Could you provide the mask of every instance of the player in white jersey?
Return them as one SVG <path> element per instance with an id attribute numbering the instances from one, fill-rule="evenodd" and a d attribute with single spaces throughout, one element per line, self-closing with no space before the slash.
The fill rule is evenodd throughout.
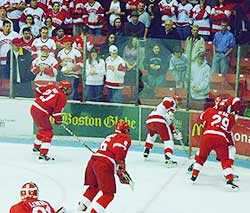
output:
<path id="1" fill-rule="evenodd" d="M 167 166 L 175 165 L 178 163 L 177 162 L 173 160 L 173 153 L 174 145 L 173 138 L 177 140 L 181 140 L 182 136 L 181 132 L 176 132 L 175 129 L 173 121 L 174 117 L 174 113 L 176 112 L 177 106 L 181 100 L 180 96 L 175 95 L 172 97 L 165 97 L 162 102 L 158 105 L 156 107 L 149 115 L 147 118 L 146 123 L 148 131 L 148 132 L 145 145 L 144 154 L 144 158 L 148 158 L 150 151 L 153 147 L 155 141 L 158 135 L 160 136 L 161 140 L 164 144 L 164 148 L 165 162 Z"/>

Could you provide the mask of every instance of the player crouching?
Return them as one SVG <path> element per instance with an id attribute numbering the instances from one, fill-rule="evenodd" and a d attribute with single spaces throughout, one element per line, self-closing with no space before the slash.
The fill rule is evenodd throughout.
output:
<path id="1" fill-rule="evenodd" d="M 83 194 L 83 198 L 79 203 L 78 210 L 84 212 L 85 212 L 92 202 L 91 209 L 88 209 L 88 212 L 95 213 L 100 213 L 105 211 L 110 202 L 114 199 L 114 195 L 116 192 L 116 185 L 115 181 L 114 172 L 118 175 L 120 182 L 124 184 L 130 184 L 131 179 L 126 169 L 125 159 L 129 148 L 131 144 L 131 137 L 128 135 L 129 131 L 129 125 L 123 121 L 119 121 L 116 125 L 115 132 L 104 139 L 96 153 L 92 155 L 88 163 L 87 167 L 85 171 L 85 183 L 88 187 Z M 99 198 L 95 199 L 96 196 L 101 190 L 102 194 Z"/>
<path id="2" fill-rule="evenodd" d="M 195 155 L 195 161 L 192 169 L 191 181 L 195 182 L 199 174 L 201 169 L 206 161 L 208 156 L 213 149 L 216 153 L 216 157 L 220 160 L 224 176 L 226 179 L 226 188 L 235 191 L 239 190 L 239 186 L 234 183 L 234 177 L 232 167 L 234 163 L 233 151 L 234 145 L 234 141 L 232 135 L 232 129 L 236 122 L 236 114 L 240 106 L 240 99 L 236 97 L 225 99 L 219 102 L 216 107 L 206 109 L 205 111 L 201 113 L 200 118 L 203 122 L 204 126 L 202 133 L 199 152 Z"/>
<path id="3" fill-rule="evenodd" d="M 173 159 L 173 155 L 174 143 L 173 138 L 177 140 L 182 140 L 182 136 L 181 132 L 176 133 L 173 121 L 174 119 L 174 114 L 176 111 L 178 105 L 181 101 L 180 97 L 176 95 L 175 95 L 171 97 L 165 97 L 161 103 L 151 112 L 147 118 L 146 125 L 148 132 L 146 140 L 144 152 L 143 154 L 144 158 L 148 158 L 150 151 L 153 147 L 153 145 L 158 135 L 159 135 L 161 139 L 164 144 L 164 148 L 165 164 L 170 167 L 173 165 L 177 165 L 177 162 Z"/>
<path id="4" fill-rule="evenodd" d="M 50 115 L 54 118 L 56 125 L 62 125 L 62 112 L 67 102 L 67 95 L 71 94 L 72 87 L 71 83 L 67 80 L 61 80 L 57 85 L 53 85 L 41 86 L 37 88 L 35 94 L 36 98 L 31 107 L 31 114 L 34 122 L 38 129 L 34 143 L 33 152 L 40 154 L 38 158 L 39 162 L 46 162 L 56 160 L 53 158 L 48 156 L 49 148 L 51 144 L 52 138 L 54 134 L 52 125 L 50 121 Z"/>

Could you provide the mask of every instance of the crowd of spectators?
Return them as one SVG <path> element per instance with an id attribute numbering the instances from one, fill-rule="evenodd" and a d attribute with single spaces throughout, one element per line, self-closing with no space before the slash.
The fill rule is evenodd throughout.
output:
<path id="1" fill-rule="evenodd" d="M 0 5 L 0 79 L 10 79 L 10 59 L 10 50 L 13 49 L 14 67 L 13 71 L 14 77 L 14 96 L 21 96 L 20 91 L 30 89 L 19 89 L 21 82 L 25 88 L 49 84 L 64 79 L 70 80 L 73 85 L 73 91 L 71 99 L 79 100 L 83 89 L 81 84 L 85 85 L 86 100 L 97 101 L 123 102 L 121 89 L 125 86 L 130 86 L 134 89 L 140 84 L 142 91 L 144 81 L 144 94 L 149 95 L 149 90 L 157 86 L 166 86 L 166 72 L 170 72 L 176 82 L 176 88 L 187 88 L 187 79 L 192 80 L 195 75 L 193 69 L 191 76 L 187 76 L 187 66 L 189 57 L 196 71 L 200 65 L 204 67 L 205 80 L 207 75 L 207 67 L 204 63 L 210 67 L 210 73 L 229 73 L 230 56 L 236 43 L 247 44 L 250 40 L 249 31 L 250 0 L 168 0 L 28 0 L 1 0 Z M 209 41 L 213 43 L 213 58 L 208 65 L 206 58 L 206 48 L 205 43 Z M 138 76 L 138 69 L 147 70 L 145 77 Z M 138 40 L 144 40 L 145 45 L 138 51 Z M 25 97 L 31 97 L 30 93 L 25 93 Z M 29 74 L 22 75 L 27 71 L 30 66 Z M 86 75 L 82 76 L 83 68 Z M 22 65 L 26 69 L 20 69 Z M 191 86 L 197 84 L 191 82 Z M 104 63 L 105 69 L 101 68 Z"/>

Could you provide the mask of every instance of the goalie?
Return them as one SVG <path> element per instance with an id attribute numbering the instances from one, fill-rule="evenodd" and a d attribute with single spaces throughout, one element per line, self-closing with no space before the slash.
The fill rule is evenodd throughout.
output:
<path id="1" fill-rule="evenodd" d="M 125 157 L 126 159 L 127 152 L 131 144 L 131 137 L 128 135 L 129 131 L 129 126 L 125 121 L 120 121 L 116 124 L 115 133 L 112 134 L 106 137 L 95 154 L 93 154 L 88 163 L 85 173 L 85 183 L 88 187 L 84 193 L 83 192 L 83 197 L 78 206 L 78 210 L 85 212 L 100 190 L 103 194 L 91 205 L 92 209 L 87 212 L 96 213 L 104 212 L 110 202 L 114 199 L 114 195 L 116 192 L 116 186 L 114 174 L 116 172 L 122 184 L 131 184 L 131 179 L 129 175 L 126 170 Z"/>
<path id="2" fill-rule="evenodd" d="M 163 100 L 149 115 L 146 122 L 148 132 L 145 145 L 144 154 L 144 158 L 148 158 L 150 151 L 153 147 L 155 141 L 157 137 L 158 134 L 164 144 L 164 149 L 165 161 L 166 165 L 170 166 L 173 165 L 177 165 L 177 162 L 173 160 L 173 147 L 174 145 L 173 138 L 177 140 L 182 140 L 182 136 L 181 132 L 176 132 L 175 129 L 173 122 L 174 116 L 174 114 L 177 108 L 177 105 L 181 102 L 181 98 L 179 96 L 175 95 L 172 97 L 165 97 Z"/>

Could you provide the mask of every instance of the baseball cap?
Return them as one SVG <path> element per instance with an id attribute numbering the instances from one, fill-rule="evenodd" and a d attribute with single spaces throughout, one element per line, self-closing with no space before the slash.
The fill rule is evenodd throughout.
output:
<path id="1" fill-rule="evenodd" d="M 41 47 L 41 51 L 49 51 L 49 48 L 45 45 L 44 45 Z"/>
<path id="2" fill-rule="evenodd" d="M 112 53 L 117 53 L 118 52 L 118 48 L 114 45 L 111 45 L 109 48 L 109 52 Z"/>
<path id="3" fill-rule="evenodd" d="M 11 43 L 16 46 L 19 47 L 23 46 L 22 45 L 22 42 L 20 38 L 14 38 Z"/>
<path id="4" fill-rule="evenodd" d="M 73 40 L 71 36 L 67 36 L 64 40 L 64 44 L 66 42 L 73 42 Z"/>
<path id="5" fill-rule="evenodd" d="M 140 16 L 139 12 L 137 10 L 133 10 L 131 14 L 131 16 Z"/>

